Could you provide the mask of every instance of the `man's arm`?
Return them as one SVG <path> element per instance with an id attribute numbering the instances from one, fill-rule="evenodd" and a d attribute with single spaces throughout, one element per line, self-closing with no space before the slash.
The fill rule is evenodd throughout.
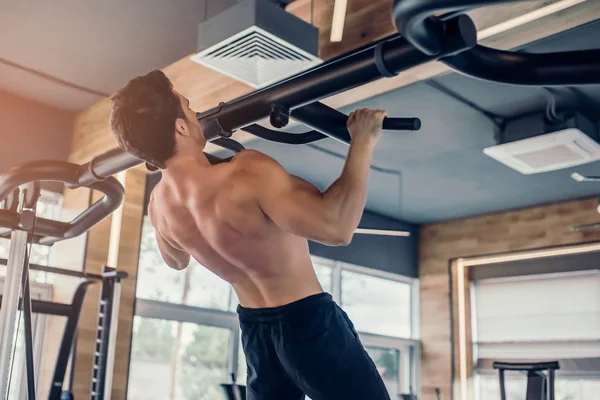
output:
<path id="1" fill-rule="evenodd" d="M 306 182 L 291 176 L 274 160 L 264 156 L 255 164 L 256 172 L 260 175 L 258 193 L 260 207 L 271 220 L 285 231 L 328 245 L 346 245 L 350 242 L 359 223 L 365 206 L 367 180 L 374 147 L 380 135 L 383 119 L 387 113 L 382 111 L 360 110 L 351 115 L 348 122 L 348 127 L 352 137 L 352 144 L 341 176 L 323 193 Z"/>

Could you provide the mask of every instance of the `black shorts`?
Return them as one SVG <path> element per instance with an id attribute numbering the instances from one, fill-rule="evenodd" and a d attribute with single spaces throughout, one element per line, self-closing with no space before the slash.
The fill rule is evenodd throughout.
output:
<path id="1" fill-rule="evenodd" d="M 374 363 L 364 349 L 352 324 L 345 312 L 339 308 L 328 293 L 321 293 L 281 307 L 260 309 L 248 309 L 238 305 L 238 311 L 242 333 L 242 342 L 248 366 L 247 400 L 303 400 L 305 394 L 313 400 L 391 400 Z"/>

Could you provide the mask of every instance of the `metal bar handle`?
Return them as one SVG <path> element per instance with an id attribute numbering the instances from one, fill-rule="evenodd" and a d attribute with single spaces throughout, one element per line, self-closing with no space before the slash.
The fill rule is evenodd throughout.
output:
<path id="1" fill-rule="evenodd" d="M 319 102 L 316 102 L 292 111 L 292 117 L 305 125 L 330 137 L 347 144 L 351 143 L 351 138 L 347 128 L 348 116 L 341 112 Z M 383 124 L 383 130 L 419 130 L 421 127 L 421 122 L 419 118 L 385 118 Z"/>
<path id="2" fill-rule="evenodd" d="M 79 185 L 79 166 L 68 162 L 46 160 L 27 163 L 13 167 L 0 176 L 0 201 L 4 200 L 13 190 L 24 184 L 36 181 L 55 181 L 65 183 L 68 187 L 75 188 L 83 186 L 101 192 L 106 195 L 68 223 L 39 218 L 36 222 L 36 228 L 32 233 L 44 236 L 36 240 L 42 244 L 51 244 L 59 240 L 63 240 L 78 236 L 91 228 L 114 211 L 122 204 L 124 197 L 124 190 L 121 184 L 113 177 L 97 182 L 84 185 Z M 15 212 L 3 210 L 0 214 L 0 227 L 22 230 L 19 220 L 19 215 Z"/>

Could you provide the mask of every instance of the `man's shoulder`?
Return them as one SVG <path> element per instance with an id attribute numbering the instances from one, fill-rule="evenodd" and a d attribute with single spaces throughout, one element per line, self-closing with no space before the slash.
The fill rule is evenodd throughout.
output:
<path id="1" fill-rule="evenodd" d="M 272 158 L 265 154 L 259 151 L 251 149 L 247 149 L 238 153 L 233 159 L 235 161 L 257 161 L 272 160 Z"/>
<path id="2" fill-rule="evenodd" d="M 241 152 L 236 155 L 233 159 L 233 163 L 238 166 L 243 168 L 244 171 L 263 170 L 265 167 L 278 165 L 277 161 L 265 154 L 259 151 L 255 150 L 248 149 Z"/>

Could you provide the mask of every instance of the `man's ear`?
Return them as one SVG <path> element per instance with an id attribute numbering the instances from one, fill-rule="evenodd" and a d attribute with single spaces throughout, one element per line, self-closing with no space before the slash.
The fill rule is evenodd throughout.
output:
<path id="1" fill-rule="evenodd" d="M 175 121 L 175 129 L 178 134 L 185 136 L 189 136 L 190 132 L 189 127 L 186 120 L 182 118 L 177 118 Z"/>

